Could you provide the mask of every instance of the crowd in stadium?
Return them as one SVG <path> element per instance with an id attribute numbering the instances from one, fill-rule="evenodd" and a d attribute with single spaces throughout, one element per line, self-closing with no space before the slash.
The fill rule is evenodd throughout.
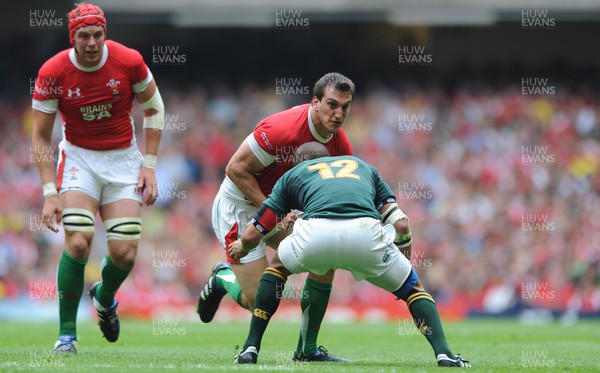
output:
<path id="1" fill-rule="evenodd" d="M 550 97 L 525 95 L 518 85 L 492 89 L 467 85 L 449 92 L 437 88 L 359 87 L 344 128 L 354 147 L 355 154 L 373 165 L 397 192 L 399 205 L 409 216 L 413 234 L 412 261 L 424 284 L 439 304 L 460 304 L 470 312 L 507 312 L 524 308 L 539 307 L 560 311 L 572 310 L 600 314 L 600 153 L 597 96 L 584 92 L 573 92 L 559 85 Z M 259 119 L 297 103 L 308 102 L 311 96 L 287 97 L 277 94 L 275 84 L 197 88 L 183 93 L 161 84 L 166 110 L 166 120 L 157 171 L 160 193 L 156 207 L 144 208 L 142 238 L 135 268 L 122 290 L 130 304 L 193 304 L 214 263 L 225 257 L 210 224 L 212 204 L 230 157 Z M 44 228 L 40 217 L 43 201 L 40 180 L 30 155 L 32 114 L 29 101 L 12 102 L 6 97 L 0 99 L 2 111 L 0 146 L 0 300 L 43 299 L 41 284 L 53 284 L 64 238 Z M 381 290 L 343 276 L 336 277 L 331 303 L 369 306 L 381 303 Z M 90 284 L 99 279 L 98 263 L 106 253 L 102 224 L 98 223 L 86 279 Z M 55 125 L 55 146 L 60 138 L 59 125 Z M 139 144 L 143 144 L 141 130 L 137 136 Z"/>

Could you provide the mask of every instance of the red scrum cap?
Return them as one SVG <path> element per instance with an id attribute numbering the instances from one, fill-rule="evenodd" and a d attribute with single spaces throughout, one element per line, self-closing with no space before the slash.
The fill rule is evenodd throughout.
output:
<path id="1" fill-rule="evenodd" d="M 69 30 L 70 44 L 74 46 L 74 33 L 80 28 L 90 26 L 102 26 L 106 34 L 106 20 L 103 11 L 98 6 L 84 3 L 79 5 L 68 14 L 68 26 Z"/>

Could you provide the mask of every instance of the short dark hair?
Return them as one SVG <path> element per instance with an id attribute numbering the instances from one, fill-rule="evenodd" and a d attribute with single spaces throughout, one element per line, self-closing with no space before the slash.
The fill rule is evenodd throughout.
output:
<path id="1" fill-rule="evenodd" d="M 350 79 L 339 73 L 331 72 L 326 74 L 318 80 L 315 84 L 313 91 L 313 96 L 316 96 L 320 101 L 323 97 L 325 92 L 326 87 L 332 87 L 336 90 L 343 92 L 349 92 L 353 98 L 355 91 L 355 87 L 354 83 Z"/>
<path id="2" fill-rule="evenodd" d="M 330 154 L 327 148 L 322 144 L 318 142 L 310 142 L 303 144 L 297 148 L 294 159 L 296 165 L 305 161 L 317 158 L 329 156 Z"/>

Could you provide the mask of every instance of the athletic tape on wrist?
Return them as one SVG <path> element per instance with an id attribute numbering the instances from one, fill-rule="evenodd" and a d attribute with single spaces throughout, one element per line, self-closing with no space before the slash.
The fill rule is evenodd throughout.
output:
<path id="1" fill-rule="evenodd" d="M 43 197 L 46 198 L 52 196 L 54 196 L 58 194 L 57 189 L 55 183 L 51 182 L 43 185 Z"/>
<path id="2" fill-rule="evenodd" d="M 143 167 L 154 169 L 156 168 L 157 160 L 157 155 L 147 154 L 145 156 L 144 154 Z"/>
<path id="3" fill-rule="evenodd" d="M 407 215 L 400 209 L 396 203 L 393 203 L 382 214 L 382 216 L 381 221 L 385 224 L 393 224 L 399 220 L 404 219 L 408 219 Z"/>

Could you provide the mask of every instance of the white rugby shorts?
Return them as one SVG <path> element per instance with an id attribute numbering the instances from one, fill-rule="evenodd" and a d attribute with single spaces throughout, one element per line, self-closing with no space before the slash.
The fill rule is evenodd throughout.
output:
<path id="1" fill-rule="evenodd" d="M 288 270 L 293 273 L 311 272 L 322 275 L 331 269 L 342 269 L 350 271 L 357 281 L 364 279 L 376 286 L 391 292 L 398 290 L 404 283 L 410 274 L 412 269 L 411 263 L 398 249 L 394 244 L 395 231 L 392 225 L 382 225 L 380 221 L 369 217 L 347 219 L 349 220 L 316 218 L 305 220 L 300 218 L 294 223 L 293 233 L 281 242 L 278 249 L 278 254 L 281 261 Z"/>
<path id="2" fill-rule="evenodd" d="M 86 149 L 73 145 L 66 141 L 62 141 L 59 145 L 59 157 L 57 167 L 57 187 L 60 193 L 76 190 L 82 192 L 100 202 L 102 206 L 119 200 L 130 199 L 142 203 L 142 196 L 137 189 L 138 179 L 144 158 L 135 145 L 125 149 L 106 151 L 99 151 Z"/>
<path id="3" fill-rule="evenodd" d="M 254 248 L 244 257 L 236 261 L 230 257 L 227 247 L 231 243 L 238 239 L 241 235 L 246 224 L 255 216 L 259 208 L 247 202 L 237 201 L 224 197 L 221 189 L 215 198 L 212 211 L 212 221 L 213 229 L 222 246 L 224 247 L 228 263 L 249 263 L 257 260 L 265 256 L 265 239 L 261 240 L 258 246 Z"/>

